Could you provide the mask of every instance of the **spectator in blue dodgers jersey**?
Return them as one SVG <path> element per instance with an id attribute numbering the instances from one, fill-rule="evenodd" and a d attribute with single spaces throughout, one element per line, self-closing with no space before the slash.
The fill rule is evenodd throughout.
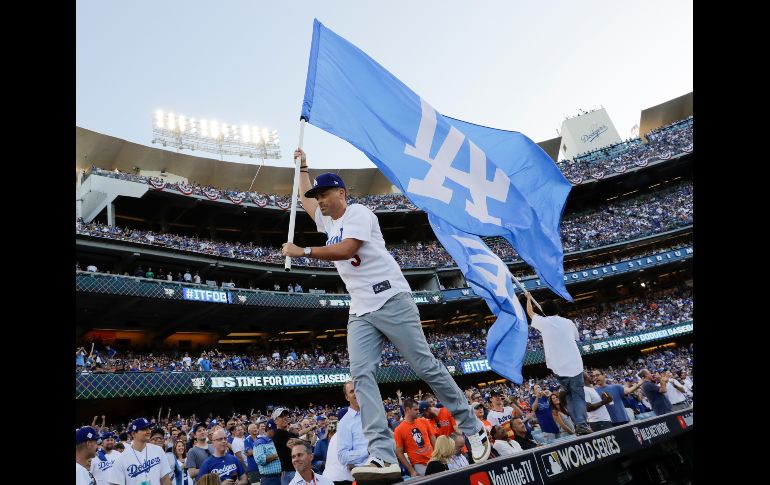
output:
<path id="1" fill-rule="evenodd" d="M 626 396 L 630 395 L 642 386 L 644 381 L 640 379 L 636 383 L 629 386 L 625 386 L 618 384 L 608 384 L 606 381 L 606 375 L 602 369 L 595 369 L 591 372 L 595 390 L 598 394 L 607 393 L 613 400 L 605 406 L 610 416 L 613 427 L 628 423 L 630 420 L 625 406 Z"/>
<path id="2" fill-rule="evenodd" d="M 85 426 L 76 430 L 76 485 L 96 485 L 96 481 L 89 469 L 89 461 L 92 461 L 96 455 L 98 446 L 97 444 L 98 434 L 95 429 L 89 426 Z"/>
<path id="3" fill-rule="evenodd" d="M 109 480 L 109 484 L 120 485 L 171 485 L 171 470 L 163 449 L 159 446 L 149 443 L 150 433 L 150 423 L 145 417 L 134 420 L 129 428 L 133 436 L 132 442 L 126 446 L 125 451 L 118 456 L 114 462 Z"/>
<path id="4" fill-rule="evenodd" d="M 231 454 L 227 453 L 228 446 L 226 432 L 221 428 L 217 428 L 212 435 L 212 440 L 214 451 L 212 455 L 204 461 L 199 471 L 200 476 L 210 473 L 214 473 L 220 477 L 222 485 L 247 485 L 249 484 L 245 468 L 239 459 Z"/>
<path id="5" fill-rule="evenodd" d="M 544 316 L 535 313 L 532 306 L 532 295 L 526 291 L 527 307 L 527 312 L 531 320 L 531 326 L 541 332 L 543 338 L 546 366 L 553 371 L 562 387 L 566 390 L 566 405 L 575 424 L 575 434 L 580 435 L 588 434 L 592 431 L 587 422 L 587 413 L 586 409 L 582 359 L 577 344 L 580 338 L 577 328 L 573 322 L 558 315 L 558 307 L 554 300 L 548 300 L 543 303 L 542 308 Z"/>

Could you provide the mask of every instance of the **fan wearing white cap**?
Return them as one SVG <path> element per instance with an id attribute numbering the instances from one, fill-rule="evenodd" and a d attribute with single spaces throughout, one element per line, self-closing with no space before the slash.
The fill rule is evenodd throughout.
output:
<path id="1" fill-rule="evenodd" d="M 133 442 L 115 460 L 109 480 L 109 484 L 120 485 L 171 485 L 171 469 L 163 449 L 159 446 L 149 443 L 150 433 L 150 422 L 145 418 L 138 418 L 132 422 L 128 430 L 133 433 Z"/>
<path id="2" fill-rule="evenodd" d="M 287 445 L 289 440 L 293 438 L 298 438 L 302 434 L 308 433 L 314 429 L 313 427 L 306 428 L 299 430 L 299 433 L 295 433 L 288 430 L 290 422 L 290 413 L 286 408 L 278 407 L 273 412 L 271 416 L 275 423 L 277 428 L 272 439 L 274 443 L 280 460 L 282 473 L 281 478 L 282 484 L 288 484 L 293 478 L 295 474 L 295 470 L 292 464 L 291 451 Z"/>

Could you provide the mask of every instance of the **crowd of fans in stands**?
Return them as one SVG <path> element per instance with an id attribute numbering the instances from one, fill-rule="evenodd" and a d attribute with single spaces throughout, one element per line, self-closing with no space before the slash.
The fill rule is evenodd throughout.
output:
<path id="1" fill-rule="evenodd" d="M 127 277 L 146 278 L 187 284 L 202 285 L 208 286 L 211 280 L 215 286 L 220 284 L 224 288 L 230 288 L 244 290 L 255 290 L 294 293 L 303 293 L 309 291 L 297 282 L 282 284 L 275 283 L 259 286 L 252 280 L 231 279 L 227 281 L 218 282 L 215 280 L 203 279 L 198 272 L 187 269 L 183 272 L 157 268 L 157 272 L 150 267 L 138 265 L 131 275 L 125 270 L 121 276 Z M 653 248 L 644 248 L 624 253 L 620 257 L 615 253 L 604 255 L 599 259 L 586 262 L 583 257 L 572 262 L 565 261 L 564 266 L 565 274 L 602 266 L 622 263 L 643 257 L 682 249 L 687 246 L 683 243 Z M 108 275 L 119 275 L 119 270 L 98 267 L 92 263 L 82 265 L 77 261 L 75 267 L 76 271 L 86 271 Z M 439 289 L 468 288 L 461 278 L 447 282 L 447 286 L 441 284 Z M 526 278 L 534 275 L 530 268 L 512 269 L 512 274 L 518 278 Z M 329 293 L 325 290 L 317 290 L 323 293 Z M 345 293 L 344 289 L 338 291 Z"/>
<path id="2" fill-rule="evenodd" d="M 682 182 L 657 192 L 602 205 L 597 210 L 574 214 L 565 217 L 561 225 L 561 235 L 565 253 L 592 248 L 664 232 L 692 224 L 693 202 L 693 188 L 691 182 Z M 282 264 L 284 260 L 277 247 L 260 246 L 249 243 L 217 241 L 194 237 L 136 229 L 112 227 L 94 221 L 87 225 L 79 218 L 76 222 L 76 233 L 85 235 L 120 240 L 205 254 L 276 264 Z M 406 244 L 394 244 L 387 247 L 401 268 L 454 266 L 454 261 L 437 241 Z M 515 250 L 503 238 L 488 238 L 487 242 L 491 250 L 505 261 L 514 261 L 518 259 Z M 297 266 L 332 267 L 330 262 L 301 257 L 294 260 L 293 264 Z"/>
<path id="3" fill-rule="evenodd" d="M 351 382 L 342 387 L 350 406 L 340 406 L 339 402 L 313 403 L 301 407 L 277 402 L 246 414 L 191 416 L 171 415 L 171 408 L 163 417 L 162 408 L 157 416 L 120 422 L 107 422 L 107 415 L 95 416 L 91 424 L 99 449 L 86 465 L 95 474 L 101 472 L 99 463 L 111 460 L 131 446 L 132 430 L 150 426 L 149 442 L 165 451 L 172 476 L 180 479 L 171 483 L 191 484 L 193 477 L 199 481 L 210 469 L 204 463 L 213 453 L 212 443 L 224 435 L 227 443 L 226 452 L 239 461 L 238 474 L 248 474 L 248 482 L 279 483 L 278 476 L 287 471 L 299 470 L 310 465 L 316 474 L 334 476 L 333 470 L 346 455 L 339 446 L 359 446 L 335 433 L 351 433 L 349 420 L 343 425 L 344 416 L 359 405 L 347 391 Z M 529 378 L 525 375 L 521 386 L 507 382 L 481 388 L 472 387 L 465 389 L 465 394 L 477 418 L 488 431 L 493 443 L 491 457 L 513 455 L 532 448 L 576 437 L 569 412 L 559 399 L 565 396 L 553 374 L 543 378 Z M 684 408 L 693 404 L 693 350 L 692 345 L 628 358 L 621 364 L 601 369 L 586 368 L 584 372 L 586 396 L 593 387 L 602 393 L 599 408 L 617 406 L 622 416 L 605 414 L 616 425 L 656 416 L 642 378 L 649 372 L 648 386 L 668 385 L 669 389 L 662 397 Z M 405 396 L 397 389 L 396 395 L 383 398 L 383 412 L 394 435 L 397 453 L 403 453 L 401 465 L 404 477 L 436 473 L 468 466 L 471 462 L 466 440 L 453 424 L 454 419 L 433 395 L 420 390 L 413 396 Z M 420 438 L 428 452 L 404 445 L 400 426 L 412 436 L 415 419 L 421 420 L 418 427 L 428 434 Z M 291 459 L 302 442 L 309 447 L 307 463 Z M 603 390 L 615 384 L 621 386 L 618 403 Z M 277 463 L 271 468 L 265 457 L 277 455 Z M 81 434 L 76 434 L 76 442 L 81 443 Z"/>
<path id="4" fill-rule="evenodd" d="M 172 372 L 195 371 L 250 370 L 305 370 L 331 368 L 346 368 L 348 364 L 346 345 L 341 342 L 335 345 L 315 343 L 304 346 L 295 345 L 271 348 L 267 350 L 254 348 L 244 352 L 222 352 L 216 349 L 195 353 L 150 353 L 122 352 L 101 344 L 92 351 L 87 351 L 88 343 L 76 350 L 76 368 L 81 372 Z M 654 328 L 668 326 L 691 320 L 693 307 L 692 290 L 686 285 L 647 293 L 641 297 L 629 298 L 615 302 L 605 308 L 595 306 L 569 312 L 566 316 L 575 321 L 581 335 L 581 343 L 629 334 Z M 443 329 L 426 331 L 426 338 L 435 356 L 448 364 L 484 355 L 488 325 L 484 324 L 467 330 Z M 389 340 L 383 350 L 380 367 L 409 366 Z M 529 351 L 543 349 L 540 333 L 530 328 L 528 346 Z"/>
<path id="5" fill-rule="evenodd" d="M 566 178 L 576 185 L 588 179 L 599 179 L 613 173 L 622 173 L 634 167 L 643 166 L 649 163 L 674 156 L 687 151 L 692 151 L 693 143 L 693 116 L 676 122 L 669 125 L 653 130 L 647 134 L 648 143 L 643 143 L 641 139 L 626 141 L 585 154 L 580 155 L 572 160 L 563 161 L 558 164 L 560 169 Z"/>

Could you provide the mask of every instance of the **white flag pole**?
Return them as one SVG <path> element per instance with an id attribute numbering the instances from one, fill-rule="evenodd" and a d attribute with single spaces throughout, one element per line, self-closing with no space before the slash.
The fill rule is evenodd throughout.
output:
<path id="1" fill-rule="evenodd" d="M 527 293 L 528 291 L 520 281 L 511 273 L 514 282 L 517 286 L 523 293 Z M 543 311 L 539 303 L 533 298 L 532 299 L 532 300 L 537 308 L 541 311 L 541 314 Z"/>
<path id="2" fill-rule="evenodd" d="M 294 238 L 297 202 L 299 185 L 299 180 L 301 160 L 301 156 L 296 158 L 295 159 L 295 168 L 290 213 L 290 217 L 287 242 L 293 243 Z M 305 123 L 305 119 L 302 117 L 300 124 L 300 131 L 298 148 L 302 150 Z M 291 271 L 291 258 L 286 255 L 284 269 L 287 271 Z"/>

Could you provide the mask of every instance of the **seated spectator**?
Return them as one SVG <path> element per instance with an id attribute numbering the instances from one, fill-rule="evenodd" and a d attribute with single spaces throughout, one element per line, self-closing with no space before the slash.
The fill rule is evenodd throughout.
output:
<path id="1" fill-rule="evenodd" d="M 469 464 L 470 453 L 467 451 L 468 447 L 465 442 L 465 436 L 461 433 L 454 433 L 450 436 L 454 443 L 454 455 L 448 459 L 447 463 L 449 470 L 461 468 L 468 466 Z"/>
<path id="2" fill-rule="evenodd" d="M 559 427 L 560 431 L 557 437 L 561 437 L 575 434 L 574 424 L 568 412 L 561 399 L 566 392 L 562 391 L 561 395 L 553 392 L 549 397 L 552 417 Z"/>
<path id="3" fill-rule="evenodd" d="M 426 468 L 425 476 L 449 470 L 448 462 L 455 454 L 455 444 L 453 439 L 446 435 L 441 435 L 437 437 L 434 448 Z"/>
<path id="4" fill-rule="evenodd" d="M 527 450 L 539 446 L 533 439 L 530 431 L 526 427 L 522 419 L 517 417 L 511 420 L 511 427 L 514 432 L 514 441 L 519 444 L 522 450 Z"/>
<path id="5" fill-rule="evenodd" d="M 522 448 L 517 441 L 509 439 L 507 431 L 501 426 L 495 425 L 492 429 L 492 436 L 494 439 L 493 447 L 499 456 L 508 456 L 523 452 Z"/>

